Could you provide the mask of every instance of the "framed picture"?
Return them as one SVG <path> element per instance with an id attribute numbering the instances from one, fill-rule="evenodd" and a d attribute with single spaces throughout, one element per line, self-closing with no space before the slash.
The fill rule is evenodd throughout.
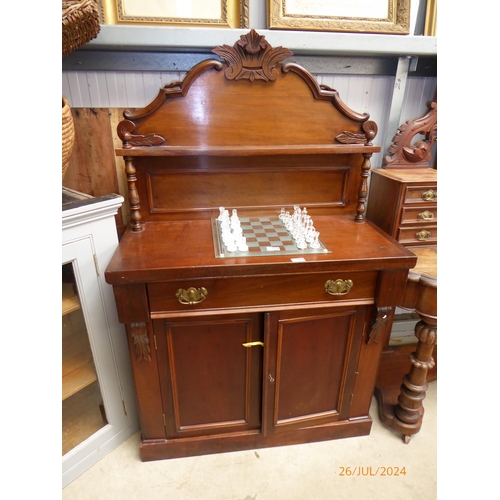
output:
<path id="1" fill-rule="evenodd" d="M 408 34 L 410 25 L 410 0 L 268 0 L 268 28 L 273 29 L 306 30 L 361 33 Z"/>
<path id="2" fill-rule="evenodd" d="M 437 36 L 437 0 L 427 0 L 426 11 L 425 23 L 424 30 L 424 35 L 429 36 Z"/>
<path id="3" fill-rule="evenodd" d="M 245 28 L 248 21 L 248 6 L 249 0 L 100 0 L 103 5 L 104 19 L 106 24 L 136 24 L 221 27 L 232 28 Z"/>

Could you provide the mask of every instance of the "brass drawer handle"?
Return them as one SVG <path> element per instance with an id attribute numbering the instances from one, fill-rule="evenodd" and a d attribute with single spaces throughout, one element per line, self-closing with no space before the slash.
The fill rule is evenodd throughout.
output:
<path id="1" fill-rule="evenodd" d="M 244 343 L 242 345 L 247 348 L 247 347 L 258 346 L 256 345 L 264 346 L 264 343 L 260 341 L 254 341 L 250 342 Z"/>
<path id="2" fill-rule="evenodd" d="M 191 305 L 200 303 L 207 298 L 208 292 L 206 288 L 202 287 L 198 288 L 191 287 L 186 290 L 181 288 L 176 291 L 176 296 L 181 304 Z"/>
<path id="3" fill-rule="evenodd" d="M 431 236 L 431 232 L 428 231 L 424 229 L 419 232 L 416 233 L 416 238 L 420 241 L 425 241 Z"/>
<path id="4" fill-rule="evenodd" d="M 326 281 L 325 286 L 325 290 L 328 294 L 337 296 L 340 295 L 346 295 L 351 289 L 353 285 L 353 281 L 349 279 L 347 280 L 338 279 L 336 280 L 330 280 Z"/>
<path id="5" fill-rule="evenodd" d="M 425 211 L 418 214 L 418 219 L 428 220 L 430 219 L 434 219 L 435 217 L 434 213 L 431 212 L 427 210 L 425 210 Z"/>
<path id="6" fill-rule="evenodd" d="M 437 199 L 437 192 L 431 189 L 427 191 L 422 193 L 422 198 L 426 201 L 436 201 Z"/>

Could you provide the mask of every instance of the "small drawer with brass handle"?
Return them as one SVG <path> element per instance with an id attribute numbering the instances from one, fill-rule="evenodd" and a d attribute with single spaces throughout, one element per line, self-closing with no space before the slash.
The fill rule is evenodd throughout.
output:
<path id="1" fill-rule="evenodd" d="M 401 218 L 401 224 L 425 223 L 429 221 L 433 223 L 437 221 L 437 212 L 438 214 L 437 206 L 403 206 Z"/>
<path id="2" fill-rule="evenodd" d="M 435 184 L 430 185 L 411 186 L 407 186 L 404 198 L 404 203 L 432 203 L 437 202 L 437 188 Z"/>
<path id="3" fill-rule="evenodd" d="M 423 225 L 408 227 L 400 227 L 397 240 L 404 245 L 429 244 L 437 244 L 437 226 L 434 219 L 431 224 L 427 223 L 430 221 L 424 221 Z"/>
<path id="4" fill-rule="evenodd" d="M 226 278 L 200 278 L 191 283 L 182 283 L 177 280 L 149 283 L 147 287 L 151 318 L 155 319 L 182 316 L 198 315 L 208 311 L 220 311 L 237 310 L 268 311 L 274 308 L 279 308 L 283 305 L 319 304 L 347 300 L 372 301 L 375 294 L 378 271 L 352 272 L 330 272 L 284 275 L 258 276 L 237 276 Z"/>

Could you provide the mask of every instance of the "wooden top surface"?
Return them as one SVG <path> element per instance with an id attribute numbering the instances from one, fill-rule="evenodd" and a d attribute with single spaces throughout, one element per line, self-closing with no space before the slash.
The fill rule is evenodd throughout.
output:
<path id="1" fill-rule="evenodd" d="M 254 275 L 294 274 L 306 272 L 323 272 L 331 269 L 357 271 L 388 269 L 409 269 L 415 265 L 416 259 L 412 252 L 395 241 L 370 222 L 356 223 L 350 216 L 314 216 L 314 224 L 323 242 L 332 252 L 327 254 L 285 255 L 255 257 L 215 258 L 211 223 L 210 219 L 163 222 L 149 222 L 144 224 L 145 229 L 140 232 L 127 231 L 121 242 L 106 271 L 106 280 L 112 284 L 121 284 L 201 277 L 222 277 Z M 293 261 L 301 257 L 300 261 Z"/>
<path id="2" fill-rule="evenodd" d="M 372 174 L 375 173 L 403 182 L 422 182 L 437 181 L 437 171 L 436 169 L 424 167 L 425 168 L 387 169 L 380 168 L 372 170 Z"/>
<path id="3" fill-rule="evenodd" d="M 409 280 L 415 281 L 424 279 L 428 284 L 437 286 L 437 246 L 430 246 L 412 247 L 411 250 L 418 258 L 416 266 L 410 271 Z"/>

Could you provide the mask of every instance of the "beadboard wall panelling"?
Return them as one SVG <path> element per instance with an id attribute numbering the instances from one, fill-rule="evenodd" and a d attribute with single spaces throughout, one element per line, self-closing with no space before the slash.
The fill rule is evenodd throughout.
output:
<path id="1" fill-rule="evenodd" d="M 428 109 L 427 102 L 434 100 L 437 88 L 437 77 L 425 77 L 413 78 L 409 77 L 407 83 L 403 104 L 401 112 L 401 124 L 405 123 L 408 120 L 413 120 L 424 115 Z"/>
<path id="2" fill-rule="evenodd" d="M 338 91 L 341 98 L 351 109 L 357 112 L 366 113 L 370 113 L 370 119 L 376 122 L 379 128 L 379 133 L 375 139 L 375 144 L 384 144 L 390 107 L 392 98 L 392 91 L 394 83 L 394 76 L 345 75 L 334 75 L 316 74 L 315 76 L 320 84 L 326 85 Z M 382 153 L 373 154 L 371 161 L 372 167 L 379 167 L 381 164 Z"/>
<path id="3" fill-rule="evenodd" d="M 97 71 L 63 71 L 62 76 L 62 93 L 68 100 L 72 108 L 87 107 L 134 108 L 144 107 L 156 97 L 160 88 L 169 83 L 182 80 L 185 74 L 184 72 L 137 72 L 129 71 L 119 72 Z"/>

